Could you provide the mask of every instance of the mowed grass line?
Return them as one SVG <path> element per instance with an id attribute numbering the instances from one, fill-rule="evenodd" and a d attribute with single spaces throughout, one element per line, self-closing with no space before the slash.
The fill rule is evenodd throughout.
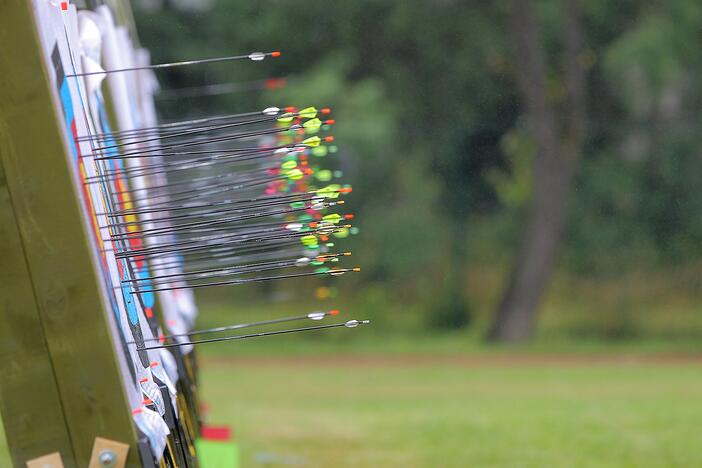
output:
<path id="1" fill-rule="evenodd" d="M 418 366 L 410 360 L 367 359 L 355 364 L 347 357 L 316 362 L 310 357 L 272 359 L 209 357 L 202 365 L 202 399 L 211 406 L 210 422 L 232 424 L 241 448 L 243 466 L 258 466 L 262 456 L 269 460 L 291 463 L 305 461 L 308 467 L 419 467 L 518 466 L 619 467 L 702 466 L 702 446 L 698 439 L 702 410 L 702 371 L 696 363 L 610 363 L 482 365 L 424 361 Z"/>

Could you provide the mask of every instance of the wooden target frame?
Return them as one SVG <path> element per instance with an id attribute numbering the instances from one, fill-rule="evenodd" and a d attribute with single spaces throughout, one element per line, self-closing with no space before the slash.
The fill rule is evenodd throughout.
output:
<path id="1" fill-rule="evenodd" d="M 157 121 L 153 96 L 158 87 L 153 69 L 238 60 L 257 62 L 281 56 L 280 50 L 152 65 L 147 51 L 139 46 L 127 0 L 94 1 L 78 6 L 63 0 L 10 0 L 0 3 L 0 291 L 0 409 L 15 467 L 99 467 L 185 468 L 198 466 L 196 443 L 201 431 L 197 397 L 197 363 L 193 349 L 198 344 L 334 329 L 354 329 L 370 321 L 354 319 L 319 325 L 315 323 L 339 313 L 336 309 L 195 331 L 197 310 L 192 289 L 306 277 L 336 277 L 361 270 L 335 266 L 352 253 L 336 250 L 335 241 L 356 233 L 353 214 L 331 212 L 346 202 L 338 198 L 352 192 L 351 185 L 338 183 L 343 172 L 328 170 L 318 159 L 337 152 L 333 135 L 324 135 L 335 123 L 329 107 L 268 107 L 262 110 L 165 123 Z M 307 326 L 213 337 L 215 333 L 287 323 L 307 320 Z"/>
<path id="2" fill-rule="evenodd" d="M 95 210 L 100 188 L 87 189 L 85 182 L 99 164 L 89 159 L 90 149 L 77 139 L 111 120 L 122 130 L 125 124 L 116 118 L 118 103 L 109 101 L 121 92 L 126 99 L 134 98 L 134 83 L 107 83 L 113 94 L 91 101 L 91 82 L 70 77 L 89 64 L 77 49 L 79 15 L 74 5 L 46 0 L 11 0 L 0 5 L 0 67 L 0 299 L 3 303 L 0 337 L 0 408 L 14 466 L 97 466 L 99 456 L 114 456 L 115 466 L 196 466 L 194 441 L 199 427 L 195 396 L 195 363 L 192 353 L 176 355 L 174 362 L 166 362 L 156 353 L 130 353 L 124 343 L 135 334 L 152 333 L 160 324 L 152 309 L 167 309 L 162 294 L 151 307 L 143 303 L 129 305 L 128 295 L 110 289 L 110 274 L 115 275 L 115 258 L 109 258 L 109 245 L 99 240 L 104 227 Z M 133 59 L 137 50 L 128 3 L 119 1 L 92 7 L 103 14 L 92 19 L 130 44 Z M 119 274 L 129 275 L 137 273 L 119 268 Z"/>

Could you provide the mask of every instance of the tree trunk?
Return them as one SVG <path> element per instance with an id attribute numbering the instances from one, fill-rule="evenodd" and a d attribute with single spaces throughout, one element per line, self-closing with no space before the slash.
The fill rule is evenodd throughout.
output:
<path id="1" fill-rule="evenodd" d="M 557 258 L 567 215 L 568 199 L 571 192 L 585 130 L 585 74 L 579 63 L 582 39 L 578 0 L 568 1 L 563 37 L 564 47 L 564 79 L 567 91 L 567 98 L 562 115 L 563 129 L 556 123 L 555 112 L 546 95 L 546 65 L 535 19 L 528 0 L 513 0 L 512 28 L 515 42 L 515 52 L 518 68 L 517 77 L 524 108 L 530 120 L 537 150 L 532 168 L 533 192 L 528 212 L 527 222 L 512 271 L 488 338 L 499 341 L 518 341 L 530 338 L 533 334 L 539 304 L 552 275 Z"/>

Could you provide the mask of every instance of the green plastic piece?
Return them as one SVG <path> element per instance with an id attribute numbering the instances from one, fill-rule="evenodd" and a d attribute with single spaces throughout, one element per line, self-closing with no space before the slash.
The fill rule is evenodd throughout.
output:
<path id="1" fill-rule="evenodd" d="M 237 444 L 230 441 L 225 441 L 198 439 L 196 441 L 196 448 L 198 456 L 198 464 L 199 468 L 239 468 L 239 449 Z"/>

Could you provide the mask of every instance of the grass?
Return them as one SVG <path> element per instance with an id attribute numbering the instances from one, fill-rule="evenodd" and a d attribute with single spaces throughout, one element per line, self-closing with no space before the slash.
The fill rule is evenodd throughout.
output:
<path id="1" fill-rule="evenodd" d="M 699 268 L 678 274 L 601 280 L 559 278 L 544 303 L 537 340 L 520 346 L 487 346 L 481 338 L 500 291 L 500 274 L 488 271 L 470 275 L 469 288 L 477 317 L 471 330 L 428 335 L 423 323 L 426 303 L 401 302 L 389 292 L 369 286 L 361 296 L 341 296 L 327 302 L 308 303 L 302 298 L 257 305 L 250 297 L 205 297 L 200 327 L 286 316 L 338 307 L 342 310 L 341 318 L 372 318 L 372 327 L 205 346 L 200 349 L 202 380 L 201 397 L 210 407 L 209 423 L 232 425 L 241 449 L 243 466 L 284 466 L 302 463 L 312 467 L 413 467 L 514 466 L 625 467 L 702 466 L 702 447 L 696 434 L 702 415 L 702 371 L 702 308 Z M 0 426 L 0 468 L 10 465 Z"/>
<path id="2" fill-rule="evenodd" d="M 324 355 L 311 355 L 308 344 L 291 347 L 287 353 L 281 344 L 265 356 L 254 352 L 258 342 L 242 343 L 225 354 L 217 347 L 202 349 L 201 399 L 210 407 L 208 423 L 232 425 L 241 450 L 243 466 L 283 466 L 299 464 L 315 467 L 399 467 L 530 466 L 619 467 L 702 466 L 702 447 L 696 437 L 702 414 L 702 378 L 700 353 L 662 353 L 659 346 L 603 350 L 599 347 L 576 347 L 561 355 L 532 349 L 480 349 L 474 344 L 471 352 L 450 353 L 452 336 L 434 340 L 437 352 L 430 352 L 432 339 L 425 339 L 420 347 L 424 352 L 403 353 L 401 341 L 393 345 L 399 352 L 381 353 L 380 343 L 364 353 L 331 352 Z M 7 466 L 5 446 L 0 442 L 0 466 Z"/>
<path id="3" fill-rule="evenodd" d="M 613 467 L 702 466 L 702 448 L 697 439 L 699 422 L 702 417 L 702 375 L 698 364 L 641 362 L 543 363 L 474 361 L 466 362 L 437 359 L 413 363 L 412 359 L 367 359 L 329 358 L 317 363 L 311 357 L 274 359 L 210 357 L 203 367 L 202 397 L 211 405 L 211 422 L 232 424 L 242 451 L 243 466 L 257 466 L 263 456 L 285 463 L 302 462 L 315 467 L 401 466 L 406 467 L 524 466 L 582 466 Z"/>

